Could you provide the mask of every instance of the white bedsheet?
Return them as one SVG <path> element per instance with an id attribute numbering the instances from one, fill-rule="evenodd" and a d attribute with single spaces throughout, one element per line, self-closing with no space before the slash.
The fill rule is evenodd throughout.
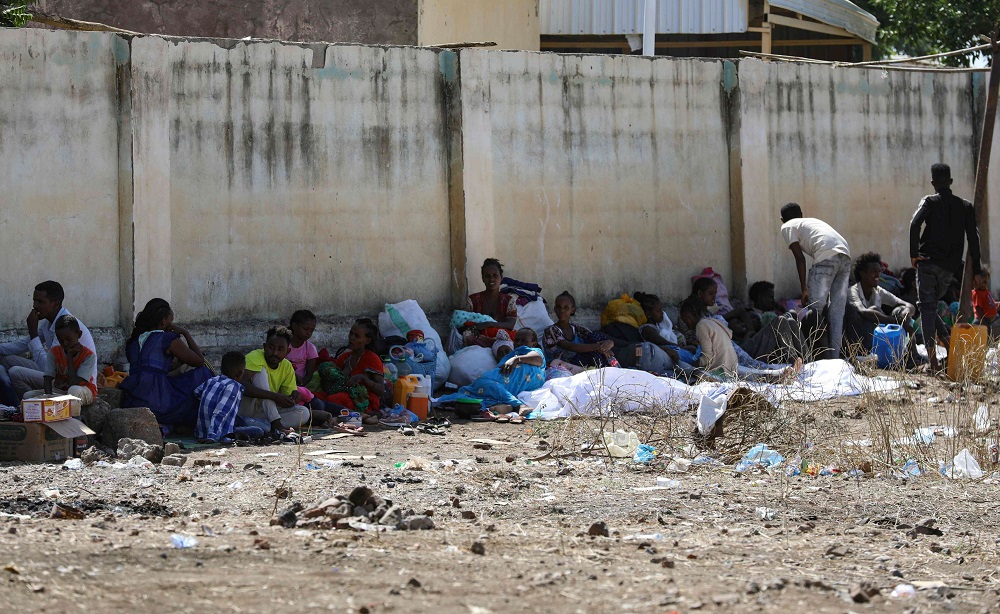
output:
<path id="1" fill-rule="evenodd" d="M 674 414 L 696 408 L 699 429 L 706 433 L 724 413 L 728 399 L 738 386 L 734 383 L 706 383 L 690 386 L 676 380 L 630 369 L 606 368 L 587 371 L 570 377 L 551 380 L 538 390 L 520 394 L 519 398 L 530 407 L 536 408 L 530 418 L 549 420 L 574 416 L 630 412 L 657 405 Z M 823 360 L 805 365 L 797 380 L 787 385 L 756 383 L 739 384 L 761 394 L 774 404 L 787 400 L 804 401 L 818 401 L 844 396 L 854 396 L 869 392 L 890 390 L 899 387 L 899 382 L 887 377 L 868 378 L 857 374 L 848 362 L 840 360 Z"/>

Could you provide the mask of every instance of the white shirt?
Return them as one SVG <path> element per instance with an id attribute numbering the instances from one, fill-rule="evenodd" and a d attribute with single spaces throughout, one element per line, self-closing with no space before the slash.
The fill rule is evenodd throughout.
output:
<path id="1" fill-rule="evenodd" d="M 856 283 L 850 287 L 849 296 L 849 302 L 855 307 L 860 310 L 865 310 L 870 309 L 881 310 L 883 304 L 893 307 L 904 306 L 906 303 L 885 289 L 880 286 L 876 286 L 873 291 L 871 297 L 865 297 L 860 283 Z"/>
<path id="2" fill-rule="evenodd" d="M 781 228 L 781 234 L 788 245 L 798 242 L 803 252 L 813 258 L 814 263 L 829 259 L 839 254 L 850 256 L 849 246 L 845 239 L 835 230 L 823 221 L 813 218 L 796 218 L 783 224 Z"/>
<path id="3" fill-rule="evenodd" d="M 54 322 L 64 315 L 73 315 L 63 306 L 52 322 L 46 319 L 38 321 L 38 336 L 34 338 L 25 337 L 11 342 L 0 344 L 0 356 L 11 355 L 20 355 L 30 350 L 32 359 L 43 373 L 48 371 L 51 361 L 50 348 L 55 345 L 60 345 L 55 334 Z M 89 330 L 82 322 L 78 320 L 82 334 L 80 340 L 81 344 L 97 354 L 93 338 Z M 95 362 L 93 377 L 93 381 L 96 381 L 97 369 Z"/>

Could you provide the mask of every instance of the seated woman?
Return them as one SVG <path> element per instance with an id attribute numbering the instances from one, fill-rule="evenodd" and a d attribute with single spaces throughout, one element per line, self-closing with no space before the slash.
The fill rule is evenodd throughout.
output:
<path id="1" fill-rule="evenodd" d="M 527 407 L 516 396 L 521 393 L 538 389 L 544 384 L 546 363 L 543 351 L 539 347 L 536 333 L 532 329 L 522 328 L 515 334 L 514 341 L 517 347 L 503 358 L 499 366 L 484 374 L 470 384 L 461 388 L 458 392 L 441 397 L 438 402 L 447 403 L 470 398 L 481 399 L 484 408 L 478 416 L 473 417 L 473 421 L 493 421 L 519 423 L 523 422 L 523 417 L 531 412 L 532 408 Z M 488 408 L 494 408 L 501 412 L 499 416 Z"/>
<path id="2" fill-rule="evenodd" d="M 377 424 L 379 419 L 380 399 L 385 390 L 384 366 L 378 355 L 369 348 L 379 339 L 378 327 L 369 319 L 360 319 L 355 322 L 349 332 L 347 351 L 342 353 L 332 361 L 320 364 L 318 371 L 320 376 L 322 390 L 315 395 L 327 403 L 341 406 L 365 414 L 363 420 L 364 424 Z"/>
<path id="3" fill-rule="evenodd" d="M 879 285 L 881 270 L 881 256 L 877 253 L 869 252 L 860 256 L 855 263 L 855 276 L 858 281 L 849 290 L 847 307 L 845 315 L 845 341 L 852 349 L 849 355 L 866 355 L 873 351 L 873 338 L 876 327 L 880 324 L 900 324 L 911 336 L 911 341 L 915 339 L 913 327 L 910 320 L 918 313 L 915 306 L 894 295 Z M 891 315 L 884 311 L 884 307 L 892 307 Z"/>
<path id="4" fill-rule="evenodd" d="M 594 333 L 584 327 L 571 323 L 570 319 L 576 312 L 575 298 L 568 292 L 564 292 L 556 297 L 553 309 L 558 321 L 543 332 L 543 344 L 547 357 L 552 365 L 561 365 L 572 373 L 578 373 L 588 368 L 599 368 L 618 365 L 613 353 L 614 343 L 601 333 Z"/>
<path id="5" fill-rule="evenodd" d="M 123 391 L 122 406 L 127 407 L 149 407 L 166 432 L 175 427 L 193 428 L 197 420 L 198 401 L 193 394 L 193 390 L 212 377 L 202 352 L 188 331 L 173 323 L 174 315 L 168 302 L 158 297 L 148 302 L 136 318 L 133 330 L 125 346 L 126 356 L 129 363 L 129 376 L 118 385 Z"/>
<path id="6" fill-rule="evenodd" d="M 468 310 L 475 313 L 487 315 L 493 318 L 496 322 L 466 322 L 462 328 L 463 346 L 477 346 L 491 348 L 495 356 L 498 360 L 513 349 L 514 345 L 511 341 L 512 332 L 516 325 L 517 313 L 517 296 L 500 292 L 500 286 L 503 275 L 503 265 L 495 258 L 487 258 L 481 268 L 482 279 L 486 290 L 468 296 Z"/>
<path id="7" fill-rule="evenodd" d="M 709 371 L 719 372 L 723 378 L 742 378 L 760 381 L 779 382 L 794 378 L 801 369 L 802 363 L 801 358 L 797 359 L 794 365 L 767 365 L 752 361 L 753 366 L 744 366 L 741 362 L 737 346 L 732 340 L 732 333 L 723 318 L 714 316 L 708 311 L 708 307 L 715 304 L 714 289 L 714 281 L 708 280 L 712 285 L 697 292 L 693 292 L 681 305 L 681 319 L 689 329 L 693 330 L 702 350 L 699 366 Z M 695 285 L 697 289 L 701 280 L 697 280 Z"/>

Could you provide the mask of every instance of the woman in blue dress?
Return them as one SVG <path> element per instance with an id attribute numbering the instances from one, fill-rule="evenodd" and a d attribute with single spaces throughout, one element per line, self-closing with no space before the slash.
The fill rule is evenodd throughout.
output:
<path id="1" fill-rule="evenodd" d="M 521 393 L 538 389 L 544 384 L 546 363 L 543 351 L 538 346 L 537 334 L 532 329 L 522 328 L 515 335 L 514 340 L 515 350 L 505 355 L 498 367 L 485 373 L 470 384 L 461 388 L 455 393 L 442 397 L 437 401 L 445 403 L 470 399 L 480 399 L 484 408 L 478 416 L 471 418 L 475 421 L 496 421 L 518 423 L 523 422 L 523 415 L 531 411 L 516 396 Z M 501 412 L 499 416 L 489 409 L 499 405 L 512 407 L 514 411 Z"/>
<path id="2" fill-rule="evenodd" d="M 168 302 L 163 299 L 156 298 L 149 301 L 137 316 L 132 334 L 126 344 L 126 355 L 129 362 L 129 375 L 119 386 L 123 391 L 123 407 L 148 407 L 156 416 L 159 423 L 168 431 L 175 427 L 195 427 L 198 405 L 192 391 L 212 376 L 202 352 L 187 330 L 173 324 L 174 315 Z"/>

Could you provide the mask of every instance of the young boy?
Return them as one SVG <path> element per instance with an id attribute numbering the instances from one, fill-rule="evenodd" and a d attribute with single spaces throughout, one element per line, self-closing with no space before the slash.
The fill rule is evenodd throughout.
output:
<path id="1" fill-rule="evenodd" d="M 996 336 L 995 329 L 1000 321 L 997 320 L 998 306 L 989 288 L 990 276 L 988 269 L 984 266 L 982 271 L 974 276 L 973 282 L 972 301 L 976 323 L 985 326 L 989 329 L 991 336 Z"/>
<path id="2" fill-rule="evenodd" d="M 88 405 L 94 402 L 97 393 L 96 382 L 97 356 L 81 342 L 82 332 L 80 324 L 73 315 L 64 315 L 57 319 L 54 326 L 55 336 L 59 343 L 50 347 L 50 355 L 43 377 L 43 390 L 29 391 L 24 398 L 32 398 L 46 394 L 67 394 L 79 398 L 82 405 Z"/>
<path id="3" fill-rule="evenodd" d="M 208 442 L 217 443 L 227 436 L 239 430 L 235 425 L 237 415 L 243 395 L 244 387 L 240 382 L 245 370 L 245 360 L 243 355 L 238 352 L 228 352 L 222 357 L 221 370 L 222 374 L 214 377 L 201 384 L 193 393 L 201 399 L 199 406 L 196 433 L 199 442 Z M 263 432 L 251 433 L 259 436 Z"/>

